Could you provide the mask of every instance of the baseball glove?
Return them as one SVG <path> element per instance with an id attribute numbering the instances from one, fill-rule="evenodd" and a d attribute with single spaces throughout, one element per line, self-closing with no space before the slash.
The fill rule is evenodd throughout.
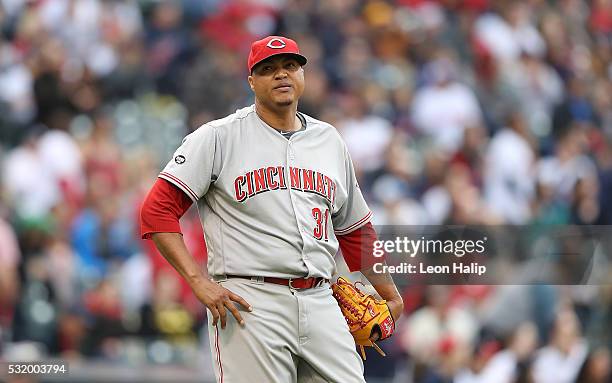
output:
<path id="1" fill-rule="evenodd" d="M 357 345 L 359 345 L 362 357 L 365 361 L 364 345 L 374 347 L 383 357 L 386 354 L 374 343 L 373 339 L 378 340 L 382 340 L 391 336 L 395 328 L 395 323 L 385 300 L 380 300 L 371 295 L 366 295 L 347 279 L 340 277 L 331 287 L 333 291 L 333 296 L 337 301 L 343 315 L 344 315 L 350 331 Z"/>

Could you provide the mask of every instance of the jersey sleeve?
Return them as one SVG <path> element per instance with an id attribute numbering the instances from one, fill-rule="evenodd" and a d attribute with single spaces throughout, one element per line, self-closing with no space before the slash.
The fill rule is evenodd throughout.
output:
<path id="1" fill-rule="evenodd" d="M 180 189 L 165 180 L 158 178 L 146 197 L 141 207 L 140 214 L 141 235 L 142 239 L 150 239 L 152 234 L 161 232 L 172 233 L 181 233 L 180 223 L 180 219 L 193 203 L 189 196 Z"/>
<path id="2" fill-rule="evenodd" d="M 345 173 L 346 179 L 345 183 L 347 191 L 347 197 L 340 209 L 332 216 L 332 221 L 334 228 L 335 235 L 345 235 L 361 227 L 370 221 L 372 214 L 362 194 L 357 181 L 352 161 L 349 153 L 345 146 L 344 151 Z"/>
<path id="3" fill-rule="evenodd" d="M 196 201 L 204 196 L 208 190 L 214 177 L 219 173 L 218 169 L 219 165 L 220 151 L 216 130 L 212 126 L 204 125 L 185 137 L 180 147 L 174 152 L 173 156 L 159 175 L 159 177 L 175 185 L 188 195 L 194 201 Z"/>

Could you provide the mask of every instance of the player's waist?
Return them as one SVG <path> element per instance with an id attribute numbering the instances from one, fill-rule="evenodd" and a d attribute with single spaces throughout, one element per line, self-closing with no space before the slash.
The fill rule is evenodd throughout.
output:
<path id="1" fill-rule="evenodd" d="M 216 281 L 223 281 L 223 280 L 235 278 L 252 280 L 256 282 L 276 284 L 286 286 L 293 289 L 307 289 L 321 286 L 325 283 L 329 283 L 329 279 L 321 277 L 312 277 L 290 278 L 267 277 L 263 277 L 239 275 L 228 275 L 216 276 L 212 278 Z"/>

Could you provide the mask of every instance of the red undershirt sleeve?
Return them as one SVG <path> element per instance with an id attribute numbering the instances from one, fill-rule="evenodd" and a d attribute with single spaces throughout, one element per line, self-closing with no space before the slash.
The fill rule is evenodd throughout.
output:
<path id="1" fill-rule="evenodd" d="M 181 233 L 179 220 L 189 208 L 193 202 L 187 194 L 177 187 L 164 179 L 158 178 L 146 197 L 141 209 L 140 216 L 141 235 L 143 239 L 150 239 L 152 233 L 167 232 Z"/>
<path id="2" fill-rule="evenodd" d="M 336 235 L 344 258 L 351 272 L 367 269 L 377 262 L 383 262 L 384 258 L 378 258 L 373 256 L 374 243 L 377 239 L 377 234 L 371 222 L 369 222 L 359 228 L 349 233 L 342 235 Z"/>

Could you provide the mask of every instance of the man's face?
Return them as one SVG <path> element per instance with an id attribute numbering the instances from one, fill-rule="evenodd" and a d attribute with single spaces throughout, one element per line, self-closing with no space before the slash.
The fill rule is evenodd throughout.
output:
<path id="1" fill-rule="evenodd" d="M 304 90 L 304 73 L 303 69 L 297 60 L 292 55 L 279 55 L 268 58 L 255 66 L 252 73 L 248 78 L 249 83 L 259 101 L 271 107 L 278 107 L 289 106 L 297 102 Z"/>

